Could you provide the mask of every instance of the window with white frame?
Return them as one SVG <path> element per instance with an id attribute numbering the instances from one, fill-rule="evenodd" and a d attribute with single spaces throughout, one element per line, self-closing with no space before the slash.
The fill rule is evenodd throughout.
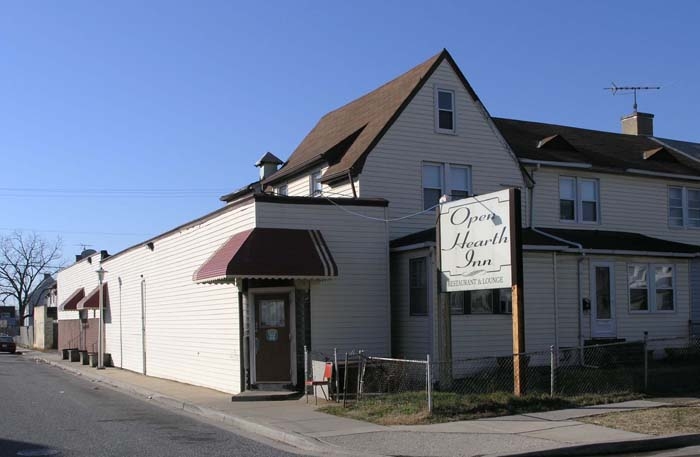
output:
<path id="1" fill-rule="evenodd" d="M 700 189 L 670 186 L 668 196 L 668 222 L 671 227 L 700 228 Z"/>
<path id="2" fill-rule="evenodd" d="M 427 257 L 419 257 L 417 258 L 409 259 L 409 307 L 410 315 L 428 315 Z"/>
<path id="3" fill-rule="evenodd" d="M 569 221 L 583 223 L 598 223 L 599 219 L 600 204 L 598 180 L 577 177 L 563 176 L 559 176 L 559 193 L 560 197 L 559 201 L 560 217 L 560 221 Z"/>
<path id="4" fill-rule="evenodd" d="M 288 194 L 288 188 L 287 184 L 283 184 L 283 185 L 278 186 L 275 193 L 278 195 L 285 196 L 289 195 Z"/>
<path id="5" fill-rule="evenodd" d="M 451 314 L 455 315 L 468 314 L 508 314 L 512 313 L 512 293 L 510 288 L 504 289 L 478 290 L 471 291 L 451 292 L 449 295 Z"/>
<path id="6" fill-rule="evenodd" d="M 310 179 L 310 196 L 317 197 L 322 195 L 321 171 L 316 171 L 311 174 Z"/>
<path id="7" fill-rule="evenodd" d="M 455 133 L 455 114 L 454 91 L 440 88 L 436 88 L 435 92 L 436 112 L 436 131 L 442 133 Z"/>
<path id="8" fill-rule="evenodd" d="M 423 200 L 423 209 L 427 209 L 437 205 L 441 196 L 445 194 L 450 195 L 453 200 L 461 199 L 471 195 L 471 171 L 470 166 L 442 163 L 423 163 L 422 172 Z"/>
<path id="9" fill-rule="evenodd" d="M 631 312 L 652 312 L 675 311 L 675 288 L 674 265 L 644 264 L 628 264 L 628 271 L 629 308 Z"/>

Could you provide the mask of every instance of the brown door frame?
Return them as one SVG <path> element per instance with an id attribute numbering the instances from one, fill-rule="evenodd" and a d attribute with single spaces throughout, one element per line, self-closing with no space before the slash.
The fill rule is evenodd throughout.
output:
<path id="1" fill-rule="evenodd" d="M 296 356 L 296 316 L 294 291 L 294 287 L 269 287 L 267 288 L 257 288 L 248 290 L 248 310 L 250 334 L 251 341 L 249 343 L 250 371 L 250 380 L 251 384 L 257 384 L 256 373 L 256 364 L 255 339 L 256 317 L 256 295 L 284 294 L 288 294 L 289 305 L 290 339 L 290 360 L 291 374 L 289 382 L 294 384 L 297 377 Z"/>

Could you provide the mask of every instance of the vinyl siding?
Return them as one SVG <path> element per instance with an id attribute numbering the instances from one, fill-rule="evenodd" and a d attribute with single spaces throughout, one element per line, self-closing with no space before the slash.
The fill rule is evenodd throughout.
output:
<path id="1" fill-rule="evenodd" d="M 516 161 L 486 118 L 483 110 L 473 102 L 460 81 L 447 62 L 443 62 L 406 108 L 368 156 L 360 176 L 362 197 L 381 197 L 390 200 L 389 212 L 392 219 L 423 211 L 422 173 L 422 161 L 429 161 L 471 166 L 472 190 L 476 195 L 516 186 L 524 186 L 522 174 Z M 455 90 L 456 134 L 452 135 L 435 133 L 434 110 L 434 87 Z M 434 226 L 436 214 L 432 211 L 423 215 L 391 223 L 389 236 L 393 239 Z M 523 201 L 527 197 L 523 191 Z"/>
<path id="2" fill-rule="evenodd" d="M 648 331 L 650 338 L 666 338 L 685 337 L 688 333 L 688 319 L 690 314 L 689 273 L 689 264 L 688 260 L 646 257 L 600 256 L 587 256 L 581 264 L 582 288 L 582 298 L 592 298 L 589 279 L 591 262 L 604 261 L 614 263 L 616 337 L 629 341 L 642 340 L 644 331 Z M 526 252 L 524 258 L 524 299 L 526 331 L 526 348 L 527 352 L 548 350 L 549 346 L 554 344 L 554 317 L 552 253 Z M 636 263 L 671 264 L 675 266 L 676 308 L 674 312 L 660 313 L 635 313 L 629 311 L 629 298 L 627 286 L 627 265 Z M 559 347 L 577 346 L 578 337 L 578 288 L 576 271 L 579 255 L 557 254 L 559 326 Z M 582 335 L 584 339 L 591 339 L 591 312 L 587 310 L 582 313 Z"/>
<path id="3" fill-rule="evenodd" d="M 415 251 L 394 253 L 391 257 L 391 296 L 392 318 L 392 349 L 394 357 L 414 359 L 424 359 L 426 355 L 431 352 L 431 321 L 434 315 L 434 284 L 435 278 L 434 274 L 427 278 L 428 290 L 428 315 L 422 316 L 411 316 L 410 311 L 410 294 L 409 261 L 414 258 L 427 257 L 428 272 L 435 272 L 435 264 L 429 249 L 420 249 Z"/>
<path id="4" fill-rule="evenodd" d="M 310 196 L 311 171 L 290 179 L 284 183 L 288 186 L 288 196 Z M 346 197 L 351 199 L 353 196 L 352 184 L 348 181 L 338 185 L 330 186 L 327 184 L 323 184 L 322 186 L 325 196 L 340 198 Z M 354 178 L 356 191 L 359 197 L 359 178 Z M 323 173 L 329 167 L 325 166 L 320 168 Z M 279 187 L 279 184 L 275 186 L 275 188 Z M 318 168 L 314 170 L 315 172 Z"/>
<path id="5" fill-rule="evenodd" d="M 388 261 L 388 242 L 384 223 L 352 215 L 333 205 L 308 205 L 259 202 L 256 206 L 257 227 L 309 229 L 320 230 L 338 267 L 339 277 L 318 281 L 310 281 L 311 295 L 311 350 L 332 354 L 335 347 L 340 352 L 362 349 L 369 354 L 387 355 L 391 354 Z M 377 218 L 385 218 L 385 208 L 352 206 L 346 208 L 354 212 Z"/>
<path id="6" fill-rule="evenodd" d="M 535 172 L 534 209 L 534 225 L 540 227 L 551 227 L 639 232 L 649 236 L 696 245 L 700 244 L 700 229 L 677 229 L 668 227 L 668 186 L 679 186 L 700 187 L 698 183 L 609 174 L 600 174 L 568 169 L 541 168 Z M 586 178 L 595 178 L 599 179 L 600 199 L 600 224 L 580 224 L 569 222 L 560 222 L 559 217 L 559 195 L 558 184 L 559 176 L 576 176 Z"/>
<path id="7" fill-rule="evenodd" d="M 694 334 L 700 336 L 700 259 L 692 259 L 690 266 L 691 301 L 691 319 L 693 326 L 693 330 Z"/>
<path id="8" fill-rule="evenodd" d="M 147 375 L 198 385 L 232 393 L 240 392 L 240 365 L 238 296 L 236 286 L 229 284 L 204 285 L 195 283 L 192 278 L 196 270 L 232 235 L 255 226 L 254 203 L 247 203 L 155 241 L 153 251 L 144 245 L 103 262 L 110 281 L 111 321 L 107 330 L 107 351 L 113 354 L 117 366 L 142 372 L 141 317 L 141 280 L 145 280 L 146 368 Z M 122 279 L 121 294 L 117 279 Z M 122 322 L 121 333 L 119 327 L 120 317 Z"/>

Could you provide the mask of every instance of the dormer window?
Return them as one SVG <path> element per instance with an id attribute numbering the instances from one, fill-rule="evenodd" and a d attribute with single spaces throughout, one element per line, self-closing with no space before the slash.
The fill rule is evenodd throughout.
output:
<path id="1" fill-rule="evenodd" d="M 440 133 L 455 133 L 455 116 L 454 91 L 444 89 L 436 88 L 435 92 L 436 112 L 436 131 Z"/>

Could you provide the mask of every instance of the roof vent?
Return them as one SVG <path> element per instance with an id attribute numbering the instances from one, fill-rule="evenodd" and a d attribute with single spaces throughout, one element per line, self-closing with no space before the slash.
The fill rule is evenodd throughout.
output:
<path id="1" fill-rule="evenodd" d="M 642 136 L 653 136 L 653 122 L 654 114 L 638 112 L 635 110 L 632 114 L 622 117 L 621 121 L 622 123 L 622 133 L 624 134 Z"/>
<path id="2" fill-rule="evenodd" d="M 278 170 L 278 166 L 284 163 L 280 159 L 273 154 L 268 151 L 264 156 L 259 159 L 254 165 L 260 169 L 260 180 L 265 179 L 270 176 Z"/>
<path id="3" fill-rule="evenodd" d="M 576 152 L 576 149 L 564 138 L 560 134 L 556 134 L 544 138 L 538 141 L 537 148 L 540 149 L 565 150 L 572 151 Z"/>

